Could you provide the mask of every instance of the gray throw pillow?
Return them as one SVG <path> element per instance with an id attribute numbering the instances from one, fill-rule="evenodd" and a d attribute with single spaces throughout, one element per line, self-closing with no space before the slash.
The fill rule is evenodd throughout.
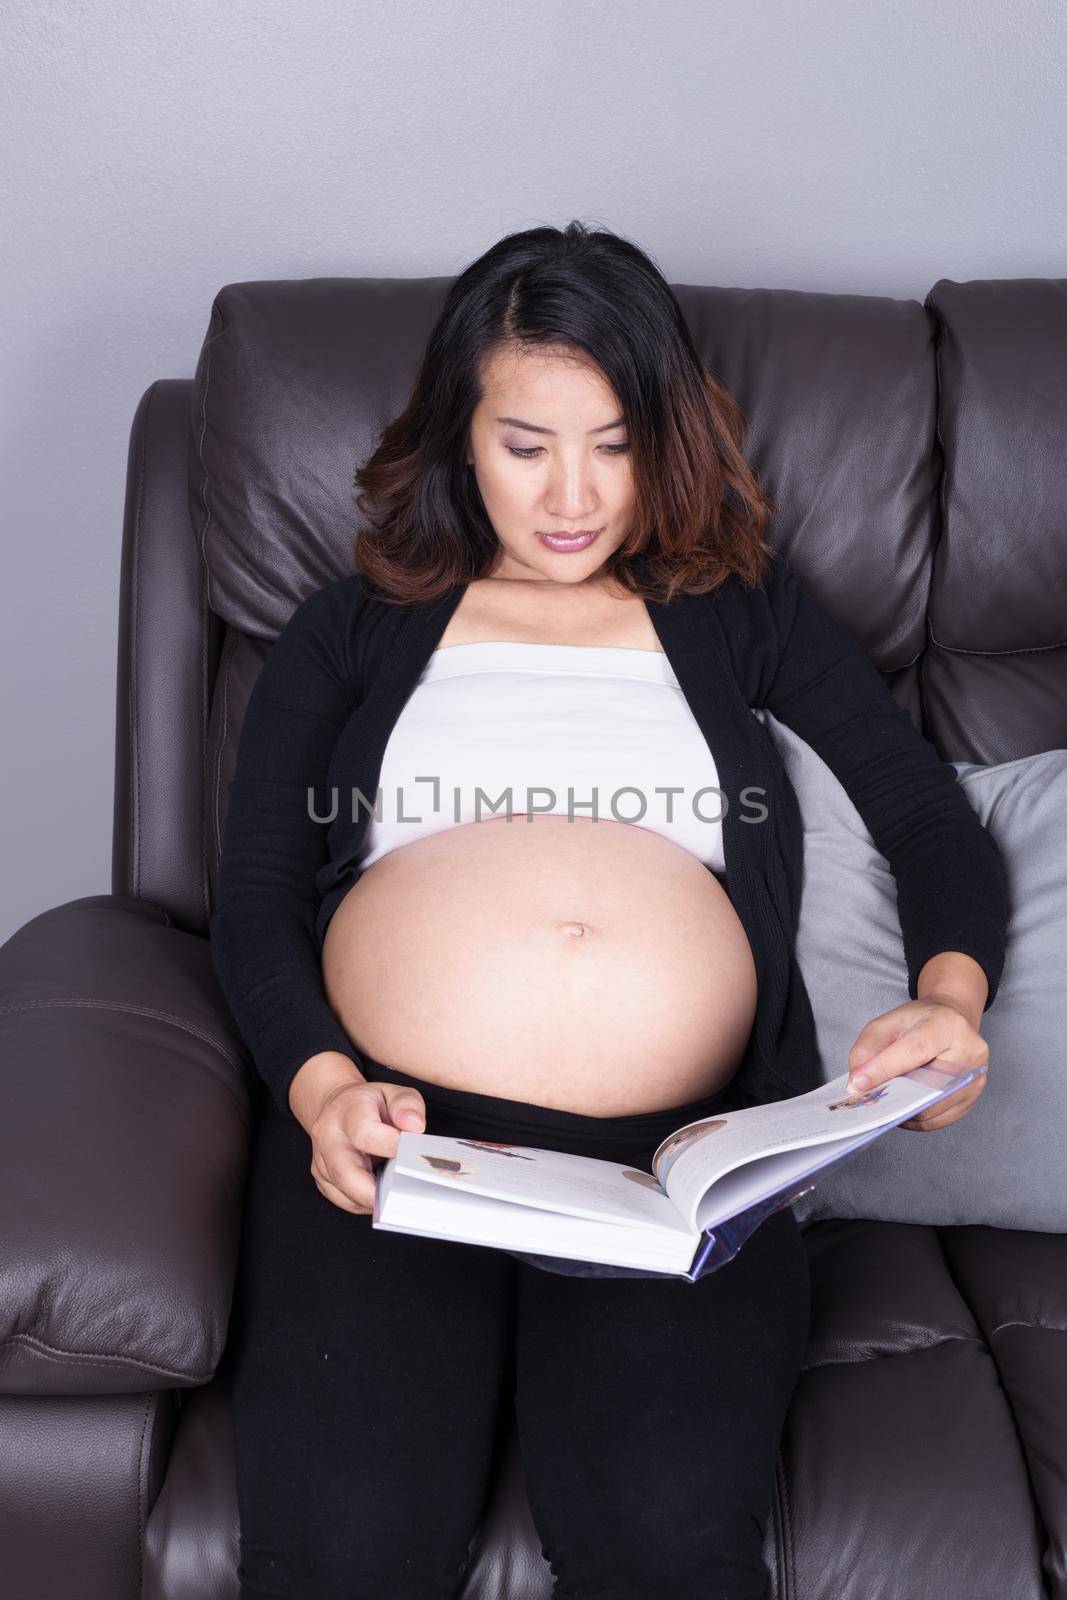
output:
<path id="1" fill-rule="evenodd" d="M 987 1086 L 978 1102 L 957 1123 L 933 1133 L 894 1129 L 824 1177 L 793 1206 L 799 1221 L 852 1218 L 941 1225 L 976 1224 L 1050 1232 L 1067 1232 L 1067 983 L 1067 750 L 1056 750 L 998 765 L 952 764 L 972 808 L 996 839 L 1006 862 L 1012 910 L 1006 961 L 997 996 L 979 1025 L 990 1051 Z M 782 755 L 804 819 L 805 862 L 796 956 L 812 1002 L 825 1082 L 847 1070 L 849 1050 L 866 1021 L 908 1000 L 907 974 L 896 906 L 895 881 L 845 790 L 814 750 L 769 712 L 756 710 Z"/>

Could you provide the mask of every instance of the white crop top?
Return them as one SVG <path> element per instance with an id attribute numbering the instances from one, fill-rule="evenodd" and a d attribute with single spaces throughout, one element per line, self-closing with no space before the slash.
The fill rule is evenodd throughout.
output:
<path id="1" fill-rule="evenodd" d="M 378 797 L 367 795 L 368 826 L 360 859 L 361 869 L 405 844 L 458 825 L 509 814 L 515 819 L 501 826 L 526 826 L 523 813 L 541 812 L 630 823 L 658 833 L 689 850 L 714 872 L 725 872 L 721 818 L 725 806 L 713 758 L 665 653 L 637 648 L 488 641 L 442 647 L 434 651 L 391 732 L 379 776 L 381 820 L 368 810 Z"/>

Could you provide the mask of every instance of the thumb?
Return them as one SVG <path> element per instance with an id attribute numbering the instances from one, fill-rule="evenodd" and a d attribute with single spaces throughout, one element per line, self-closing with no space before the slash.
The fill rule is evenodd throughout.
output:
<path id="1" fill-rule="evenodd" d="M 395 1126 L 405 1131 L 421 1131 L 425 1125 L 425 1111 L 423 1099 L 416 1091 L 405 1090 L 394 1097 L 390 1097 L 389 1108 L 390 1118 Z"/>
<path id="2" fill-rule="evenodd" d="M 848 1058 L 849 1078 L 853 1078 L 870 1061 L 892 1043 L 899 1032 L 888 1019 L 878 1018 L 867 1024 L 860 1034 L 850 1050 Z"/>

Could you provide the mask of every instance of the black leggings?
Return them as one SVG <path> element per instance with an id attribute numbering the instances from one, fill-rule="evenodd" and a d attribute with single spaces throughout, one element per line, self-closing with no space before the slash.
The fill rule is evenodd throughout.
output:
<path id="1" fill-rule="evenodd" d="M 242 1600 L 447 1600 L 459 1586 L 487 1501 L 508 1416 L 514 1403 L 528 1500 L 560 1600 L 596 1599 L 763 1600 L 767 1587 L 762 1551 L 781 1432 L 808 1340 L 810 1279 L 799 1225 L 788 1207 L 769 1216 L 727 1265 L 699 1280 L 574 1277 L 543 1270 L 499 1249 L 372 1229 L 370 1216 L 343 1212 L 319 1192 L 310 1173 L 311 1140 L 260 1090 L 231 1334 Z M 655 1146 L 679 1124 L 730 1106 L 730 1090 L 652 1115 L 596 1118 L 438 1086 L 367 1060 L 366 1077 L 417 1086 L 427 1103 L 427 1132 L 549 1147 L 649 1168 Z"/>

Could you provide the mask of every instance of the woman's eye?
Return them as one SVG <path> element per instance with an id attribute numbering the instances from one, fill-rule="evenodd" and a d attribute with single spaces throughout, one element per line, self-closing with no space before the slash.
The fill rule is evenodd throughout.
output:
<path id="1" fill-rule="evenodd" d="M 505 446 L 513 456 L 523 459 L 531 459 L 540 452 L 541 447 L 528 447 L 524 448 Z M 612 455 L 619 455 L 628 451 L 628 443 L 609 444 L 599 447 Z"/>

